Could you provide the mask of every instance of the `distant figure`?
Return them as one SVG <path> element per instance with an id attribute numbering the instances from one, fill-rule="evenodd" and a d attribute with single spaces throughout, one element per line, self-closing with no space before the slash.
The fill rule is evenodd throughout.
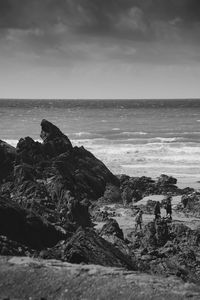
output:
<path id="1" fill-rule="evenodd" d="M 139 224 L 139 226 L 141 231 L 142 227 L 142 222 L 143 222 L 142 218 L 143 212 L 144 211 L 140 210 L 139 211 L 136 215 L 135 219 L 136 225 L 135 223 L 135 228 L 136 232 Z"/>
<path id="2" fill-rule="evenodd" d="M 171 195 L 169 195 L 166 200 L 166 206 L 165 204 L 166 213 L 166 217 L 170 219 L 172 219 L 172 207 L 171 202 L 172 198 Z"/>
<path id="3" fill-rule="evenodd" d="M 155 206 L 154 209 L 155 220 L 159 220 L 161 218 L 160 203 L 161 202 L 157 201 Z"/>

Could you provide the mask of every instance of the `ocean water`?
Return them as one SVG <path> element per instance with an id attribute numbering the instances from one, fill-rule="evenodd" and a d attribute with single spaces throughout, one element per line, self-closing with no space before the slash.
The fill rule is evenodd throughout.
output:
<path id="1" fill-rule="evenodd" d="M 52 122 L 57 126 L 71 139 L 73 144 L 78 146 L 82 145 L 100 159 L 115 173 L 125 173 L 132 176 L 149 176 L 155 178 L 161 174 L 167 174 L 178 178 L 179 182 L 186 186 L 190 185 L 195 182 L 197 188 L 198 186 L 200 179 L 200 100 L 186 100 L 0 100 L 0 138 L 15 146 L 21 137 L 30 136 L 36 140 L 40 140 L 40 122 L 44 118 Z"/>

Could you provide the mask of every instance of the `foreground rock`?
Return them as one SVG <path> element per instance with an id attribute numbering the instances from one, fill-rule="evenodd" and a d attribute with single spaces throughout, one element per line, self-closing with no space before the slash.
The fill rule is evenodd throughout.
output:
<path id="1" fill-rule="evenodd" d="M 24 258 L 10 258 L 0 257 L 0 283 L 1 281 L 0 296 L 1 299 L 50 299 L 56 300 L 72 299 L 86 299 L 90 300 L 97 299 L 117 299 L 122 300 L 126 299 L 145 300 L 155 299 L 172 300 L 181 300 L 190 298 L 195 300 L 200 298 L 200 287 L 197 285 L 185 283 L 173 276 L 168 277 L 156 276 L 150 275 L 113 268 L 108 268 L 92 265 L 79 265 L 66 263 L 62 263 L 58 261 L 52 260 L 47 261 Z"/>

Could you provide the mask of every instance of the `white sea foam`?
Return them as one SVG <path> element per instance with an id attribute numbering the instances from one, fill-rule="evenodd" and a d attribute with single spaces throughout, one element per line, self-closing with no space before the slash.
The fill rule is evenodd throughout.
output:
<path id="1" fill-rule="evenodd" d="M 116 144 L 111 141 L 101 138 L 96 139 L 84 139 L 72 140 L 73 145 L 82 146 L 82 145 L 109 166 L 113 163 L 117 169 L 117 167 L 122 167 L 128 169 L 140 169 L 147 170 L 148 168 L 152 171 L 156 169 L 161 171 L 161 173 L 170 169 L 174 174 L 176 169 L 184 173 L 187 168 L 187 172 L 196 174 L 200 164 L 200 146 L 196 143 L 187 144 L 183 143 L 167 143 L 159 142 L 155 143 L 139 144 L 125 143 Z M 19 140 L 9 139 L 4 140 L 9 144 L 15 147 Z"/>

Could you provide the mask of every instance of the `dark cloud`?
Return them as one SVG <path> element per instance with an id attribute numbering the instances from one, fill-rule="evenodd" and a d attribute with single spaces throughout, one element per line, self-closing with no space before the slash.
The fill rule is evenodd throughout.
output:
<path id="1" fill-rule="evenodd" d="M 178 17 L 188 22 L 200 21 L 200 0 L 41 0 L 0 0 L 0 26 L 6 28 L 23 28 L 47 26 L 55 24 L 59 21 L 73 28 L 85 31 L 93 31 L 99 33 L 112 30 L 121 18 L 130 18 L 130 11 L 136 9 L 140 10 L 143 15 L 143 21 L 150 22 L 154 20 L 160 20 L 167 21 Z M 134 13 L 132 17 L 134 18 Z"/>
<path id="2" fill-rule="evenodd" d="M 199 43 L 198 38 L 200 31 L 200 0 L 0 0 L 0 43 L 6 54 L 8 48 L 20 51 L 33 51 L 39 55 L 47 51 L 63 57 L 78 57 L 87 56 L 98 60 L 100 56 L 104 58 L 108 57 L 131 60 L 141 56 L 144 60 L 145 53 L 142 57 L 140 47 L 136 43 L 147 42 L 151 48 L 153 42 L 167 43 L 171 42 L 179 44 L 194 43 Z M 122 48 L 124 38 L 126 39 L 127 49 Z M 154 56 L 154 52 L 148 50 L 151 56 Z M 134 45 L 128 43 L 134 41 Z"/>

